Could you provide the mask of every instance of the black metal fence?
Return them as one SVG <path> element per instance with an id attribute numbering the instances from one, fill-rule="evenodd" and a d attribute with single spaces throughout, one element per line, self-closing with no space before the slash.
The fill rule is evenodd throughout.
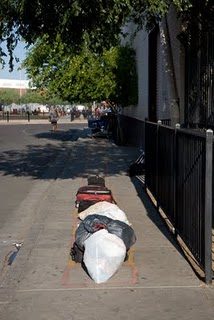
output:
<path id="1" fill-rule="evenodd" d="M 138 119 L 122 115 L 118 115 L 118 127 L 119 131 L 117 135 L 117 139 L 123 144 L 130 144 L 136 146 L 140 148 L 144 148 L 145 141 L 144 140 L 145 135 L 144 134 L 144 130 L 145 130 L 144 126 L 144 122 Z"/>
<path id="2" fill-rule="evenodd" d="M 27 111 L 23 112 L 19 112 L 15 113 L 7 111 L 7 112 L 0 111 L 0 121 L 7 122 L 9 122 L 15 120 L 26 120 L 29 122 L 31 121 L 29 120 L 42 119 L 48 119 L 48 114 L 46 113 L 39 113 L 35 114 L 31 112 Z"/>
<path id="3" fill-rule="evenodd" d="M 205 133 L 195 132 L 178 128 L 173 128 L 154 123 L 145 122 L 145 150 L 146 168 L 145 180 L 146 186 L 154 196 L 157 202 L 157 206 L 161 207 L 173 226 L 176 232 L 182 239 L 191 252 L 198 263 L 205 273 L 205 281 L 208 283 L 212 281 L 213 272 L 212 271 L 212 186 L 213 146 L 213 132 L 209 130 Z"/>
<path id="4" fill-rule="evenodd" d="M 214 221 L 214 204 L 214 194 L 213 190 L 214 180 L 212 173 L 214 164 L 214 159 L 213 136 L 212 131 L 202 132 L 185 129 L 181 129 L 179 125 L 174 128 L 164 125 L 161 122 L 157 123 L 141 121 L 133 118 L 119 115 L 118 123 L 122 132 L 123 143 L 130 144 L 138 147 L 142 147 L 145 151 L 145 187 L 149 189 L 156 201 L 157 207 L 162 209 L 174 228 L 175 234 L 181 238 L 190 251 L 205 274 L 205 279 L 206 283 L 210 283 L 213 277 L 212 264 L 212 229 Z M 170 123 L 164 121 L 165 125 Z"/>

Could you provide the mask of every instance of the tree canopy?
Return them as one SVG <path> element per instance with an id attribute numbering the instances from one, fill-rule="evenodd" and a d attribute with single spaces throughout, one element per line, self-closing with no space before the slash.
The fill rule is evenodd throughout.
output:
<path id="1" fill-rule="evenodd" d="M 12 0 L 1 0 L 0 5 L 0 41 L 6 40 L 8 49 L 10 56 L 10 64 L 12 68 L 13 57 L 12 53 L 16 44 L 19 39 L 23 38 L 27 44 L 34 44 L 37 40 L 45 35 L 49 35 L 49 41 L 54 43 L 57 37 L 60 36 L 62 42 L 74 49 L 79 50 L 87 37 L 89 46 L 98 51 L 103 48 L 109 48 L 117 43 L 121 28 L 128 19 L 133 19 L 139 26 L 146 24 L 147 28 L 151 28 L 155 22 L 159 21 L 168 11 L 171 4 L 174 4 L 177 11 L 185 23 L 185 33 L 191 26 L 193 21 L 200 22 L 206 28 L 213 27 L 213 18 L 214 8 L 212 0 L 128 0 L 92 0 L 88 1 L 82 0 Z M 0 55 L 3 59 L 4 53 L 0 48 Z"/>
<path id="2" fill-rule="evenodd" d="M 68 49 L 58 38 L 53 47 L 48 41 L 47 36 L 39 40 L 29 53 L 24 63 L 24 67 L 32 80 L 32 85 L 42 90 L 51 96 L 57 96 L 64 100 L 72 102 L 89 101 L 98 101 L 109 98 L 124 105 L 137 103 L 137 81 L 135 57 L 134 50 L 125 45 L 125 47 L 119 46 L 112 47 L 108 50 L 104 49 L 102 53 L 98 54 L 92 51 L 85 44 L 78 54 Z"/>
<path id="3" fill-rule="evenodd" d="M 18 90 L 9 88 L 7 89 L 0 89 L 0 106 L 3 105 L 9 105 L 13 103 L 18 104 L 38 103 L 42 104 L 51 105 L 58 105 L 69 104 L 69 102 L 63 100 L 56 96 L 49 96 L 44 92 L 38 89 L 33 90 L 29 90 L 29 89 L 20 96 L 20 92 Z"/>

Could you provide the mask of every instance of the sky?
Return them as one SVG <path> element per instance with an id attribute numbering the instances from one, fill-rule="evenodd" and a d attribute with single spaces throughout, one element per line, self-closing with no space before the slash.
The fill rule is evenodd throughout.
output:
<path id="1" fill-rule="evenodd" d="M 9 71 L 8 60 L 10 59 L 5 58 L 6 64 L 4 68 L 5 69 L 0 69 L 0 79 L 17 79 L 26 80 L 27 78 L 27 74 L 26 76 L 25 70 L 20 70 L 22 71 L 17 70 L 24 59 L 26 55 L 26 52 L 25 45 L 23 42 L 19 42 L 14 52 L 14 54 L 18 59 L 19 57 L 19 61 L 17 64 L 14 59 L 14 71 L 10 72 Z M 7 52 L 6 45 L 4 43 L 0 45 L 7 54 Z"/>

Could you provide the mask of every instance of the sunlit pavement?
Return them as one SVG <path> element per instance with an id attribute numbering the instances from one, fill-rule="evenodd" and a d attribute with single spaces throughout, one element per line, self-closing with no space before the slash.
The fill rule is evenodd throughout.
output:
<path id="1" fill-rule="evenodd" d="M 214 312 L 214 298 L 213 287 L 207 287 L 196 275 L 178 247 L 171 234 L 151 203 L 140 182 L 136 178 L 131 179 L 127 174 L 128 164 L 135 158 L 138 151 L 134 148 L 118 146 L 105 139 L 92 139 L 85 135 L 75 141 L 66 141 L 63 151 L 46 173 L 46 177 L 38 181 L 17 210 L 17 215 L 22 214 L 22 219 L 17 219 L 17 234 L 23 234 L 21 239 L 23 244 L 11 266 L 8 266 L 0 288 L 0 306 L 1 320 L 36 320 L 40 319 L 63 320 L 111 320 L 115 319 L 160 320 L 212 320 Z M 69 254 L 77 224 L 77 213 L 74 205 L 76 193 L 79 187 L 87 183 L 87 176 L 98 173 L 105 177 L 106 185 L 111 189 L 119 207 L 124 210 L 135 231 L 137 238 L 137 242 L 130 250 L 128 259 L 110 280 L 101 284 L 97 284 L 90 278 L 81 265 L 73 262 L 70 258 Z M 28 220 L 28 228 L 23 228 L 24 219 Z"/>

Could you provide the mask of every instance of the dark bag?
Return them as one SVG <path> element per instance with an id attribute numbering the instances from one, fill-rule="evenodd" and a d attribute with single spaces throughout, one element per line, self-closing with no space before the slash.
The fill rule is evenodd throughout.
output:
<path id="1" fill-rule="evenodd" d="M 101 177 L 97 175 L 96 176 L 92 176 L 88 177 L 88 185 L 94 185 L 105 186 L 105 182 L 104 178 Z"/>
<path id="2" fill-rule="evenodd" d="M 110 190 L 104 186 L 88 185 L 89 186 L 84 186 L 79 188 L 76 195 L 76 206 L 78 207 L 81 201 L 92 201 L 96 202 L 103 201 L 107 201 L 111 203 L 115 203 L 112 195 L 111 190 Z"/>
<path id="3" fill-rule="evenodd" d="M 107 228 L 108 232 L 114 234 L 123 240 L 127 250 L 129 250 L 132 245 L 136 242 L 136 236 L 134 231 L 132 227 L 121 221 L 117 220 L 113 220 L 107 224 Z"/>
<path id="4" fill-rule="evenodd" d="M 114 234 L 119 237 L 123 241 L 125 245 L 127 250 L 129 250 L 132 245 L 136 242 L 136 236 L 134 231 L 132 227 L 123 222 L 118 220 L 114 220 L 105 216 L 97 214 L 92 214 L 94 215 L 90 215 L 83 220 L 79 225 L 76 231 L 75 236 L 75 241 L 79 248 L 83 250 L 85 240 L 91 236 L 94 233 L 102 229 L 105 229 L 110 233 Z"/>
<path id="5" fill-rule="evenodd" d="M 108 217 L 95 214 L 87 217 L 82 221 L 81 222 L 76 230 L 75 235 L 75 241 L 79 248 L 83 250 L 85 240 L 91 236 L 92 234 L 101 229 L 105 229 L 107 224 L 113 219 L 108 218 Z"/>
<path id="6" fill-rule="evenodd" d="M 78 205 L 78 213 L 79 213 L 87 209 L 92 205 L 96 203 L 97 203 L 97 201 L 83 200 L 84 201 L 80 201 Z"/>
<path id="7" fill-rule="evenodd" d="M 75 241 L 73 244 L 73 246 L 70 251 L 70 255 L 72 260 L 78 263 L 81 263 L 83 260 L 84 251 L 80 249 L 78 245 L 77 245 Z"/>

